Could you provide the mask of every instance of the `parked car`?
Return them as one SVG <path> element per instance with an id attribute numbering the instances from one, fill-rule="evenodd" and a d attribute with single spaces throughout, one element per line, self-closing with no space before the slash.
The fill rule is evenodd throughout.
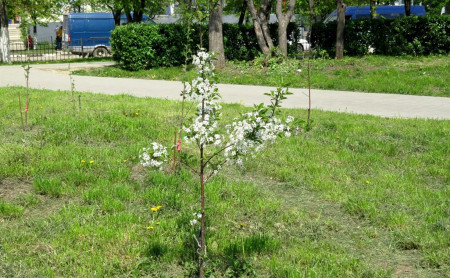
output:
<path id="1" fill-rule="evenodd" d="M 386 6 L 376 6 L 376 12 L 378 19 L 379 17 L 390 19 L 405 16 L 405 6 L 394 6 L 388 5 Z M 350 6 L 346 8 L 345 15 L 346 19 L 355 20 L 355 19 L 370 18 L 370 6 Z M 421 16 L 425 16 L 426 14 L 424 6 L 416 5 L 411 5 L 411 15 Z M 330 13 L 324 21 L 324 23 L 328 23 L 328 22 L 337 20 L 337 12 L 335 9 L 331 14 Z"/>
<path id="2" fill-rule="evenodd" d="M 95 57 L 103 57 L 111 54 L 111 48 L 110 43 L 111 31 L 115 28 L 114 19 L 112 13 L 72 13 L 70 14 L 64 15 L 63 27 L 64 37 L 64 41 L 70 52 L 74 54 L 94 56 Z M 122 14 L 120 24 L 122 25 L 128 23 L 126 16 Z M 149 23 L 156 23 L 144 14 L 143 21 Z"/>
<path id="3" fill-rule="evenodd" d="M 300 52 L 309 51 L 311 46 L 309 42 L 305 39 L 300 39 L 298 43 L 297 48 L 298 52 Z"/>

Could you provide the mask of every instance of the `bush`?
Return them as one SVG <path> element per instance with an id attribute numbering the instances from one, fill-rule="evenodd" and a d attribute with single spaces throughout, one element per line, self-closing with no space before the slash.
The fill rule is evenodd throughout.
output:
<path id="1" fill-rule="evenodd" d="M 119 64 L 122 68 L 134 71 L 156 67 L 163 67 L 184 65 L 185 59 L 186 45 L 188 40 L 186 34 L 187 30 L 186 25 L 180 24 L 143 24 L 130 24 L 116 27 L 112 32 L 111 37 L 111 44 L 113 52 L 113 57 Z M 255 33 L 252 25 L 223 24 L 223 28 L 225 55 L 228 60 L 252 60 L 261 54 L 257 41 Z M 192 25 L 193 30 L 188 50 L 192 53 L 196 51 L 200 44 L 200 24 Z M 296 51 L 297 38 L 299 38 L 299 32 L 296 24 L 292 23 L 288 26 L 288 40 L 295 42 L 287 48 L 291 53 Z M 270 29 L 271 35 L 275 45 L 278 45 L 277 24 L 270 24 Z M 208 41 L 207 26 L 202 26 L 203 33 L 203 47 L 208 49 Z"/>
<path id="2" fill-rule="evenodd" d="M 369 47 L 373 47 L 376 54 L 389 55 L 393 56 L 402 55 L 417 55 L 444 54 L 450 52 L 450 44 L 449 29 L 450 17 L 446 16 L 436 16 L 418 17 L 412 16 L 393 19 L 373 19 L 347 20 L 344 33 L 344 53 L 347 55 L 364 55 L 368 53 Z M 313 47 L 326 50 L 329 54 L 334 56 L 336 35 L 336 21 L 327 24 L 317 23 L 313 26 L 312 38 L 311 39 Z"/>

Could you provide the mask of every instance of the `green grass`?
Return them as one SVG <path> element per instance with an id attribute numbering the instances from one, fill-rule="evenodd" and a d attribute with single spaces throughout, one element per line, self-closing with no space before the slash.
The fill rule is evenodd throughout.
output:
<path id="1" fill-rule="evenodd" d="M 415 57 L 391 57 L 379 56 L 347 57 L 342 60 L 316 59 L 311 60 L 311 88 L 334 90 L 417 95 L 450 97 L 450 90 L 448 85 L 450 81 L 450 56 Z M 218 73 L 218 79 L 219 83 L 260 85 L 307 88 L 307 59 L 301 60 L 290 60 L 284 63 L 273 58 L 268 68 L 263 68 L 258 60 L 250 62 L 228 62 L 227 66 Z M 73 74 L 100 76 L 174 80 L 184 80 L 184 74 L 182 68 L 161 68 L 132 72 L 123 70 L 118 67 L 108 67 L 103 69 L 79 70 Z M 194 71 L 189 71 L 187 76 L 191 78 L 195 75 Z M 302 69 L 301 74 L 296 70 Z"/>
<path id="2" fill-rule="evenodd" d="M 245 169 L 228 168 L 206 185 L 207 207 L 207 271 L 217 277 L 392 277 L 444 277 L 449 274 L 450 212 L 450 158 L 450 121 L 390 119 L 330 112 L 313 111 L 313 129 L 281 140 L 247 162 Z M 0 244 L 0 277 L 126 277 L 130 276 L 171 277 L 195 276 L 197 264 L 193 235 L 198 232 L 188 223 L 199 209 L 198 179 L 186 169 L 176 174 L 150 171 L 139 166 L 137 159 L 140 149 L 155 140 L 170 146 L 178 120 L 179 102 L 155 99 L 82 93 L 82 111 L 78 112 L 72 101 L 71 93 L 62 91 L 31 90 L 28 130 L 22 132 L 16 92 L 25 88 L 0 88 Z M 229 119 L 248 109 L 237 104 L 224 104 L 224 118 Z M 283 110 L 283 114 L 305 119 L 305 110 Z M 159 212 L 152 212 L 151 207 L 163 205 Z"/>

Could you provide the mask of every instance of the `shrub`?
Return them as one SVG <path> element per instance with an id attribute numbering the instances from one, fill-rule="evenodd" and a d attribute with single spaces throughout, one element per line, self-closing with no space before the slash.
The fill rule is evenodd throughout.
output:
<path id="1" fill-rule="evenodd" d="M 436 16 L 418 17 L 412 16 L 393 19 L 373 19 L 347 20 L 344 35 L 344 51 L 346 55 L 363 55 L 367 54 L 369 47 L 373 47 L 376 54 L 389 55 L 393 56 L 400 55 L 417 55 L 444 54 L 450 52 L 450 44 L 449 29 L 450 17 L 446 16 Z M 320 23 L 313 24 L 312 41 L 313 47 L 326 50 L 330 55 L 334 55 L 335 48 L 336 26 L 336 22 L 329 22 L 328 24 Z"/>
<path id="2" fill-rule="evenodd" d="M 113 57 L 119 64 L 124 69 L 135 71 L 155 67 L 178 66 L 184 64 L 186 55 L 186 50 L 185 46 L 187 42 L 186 31 L 186 26 L 182 24 L 127 24 L 129 25 L 119 26 L 112 31 L 111 40 L 111 44 L 113 52 Z M 223 28 L 225 55 L 228 60 L 252 60 L 261 54 L 252 25 L 223 24 Z M 200 27 L 199 23 L 192 26 L 194 30 L 191 34 L 191 40 L 189 43 L 189 49 L 191 53 L 195 52 L 200 44 L 199 33 Z M 291 23 L 288 27 L 288 40 L 295 42 L 288 48 L 291 53 L 296 50 L 296 44 L 299 33 L 295 23 Z M 271 24 L 269 27 L 275 45 L 278 45 L 277 28 L 277 24 Z M 208 49 L 208 34 L 204 31 L 203 38 L 203 47 Z M 207 26 L 202 26 L 202 30 L 207 30 Z"/>

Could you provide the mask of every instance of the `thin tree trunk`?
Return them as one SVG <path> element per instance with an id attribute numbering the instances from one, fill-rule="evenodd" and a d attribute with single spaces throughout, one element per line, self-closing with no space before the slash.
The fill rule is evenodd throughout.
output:
<path id="1" fill-rule="evenodd" d="M 370 0 L 370 14 L 372 19 L 375 19 L 376 17 L 376 4 L 375 0 Z"/>
<path id="2" fill-rule="evenodd" d="M 217 0 L 212 6 L 210 13 L 209 24 L 209 51 L 217 54 L 217 59 L 214 63 L 217 68 L 221 68 L 225 66 L 225 59 L 223 39 L 222 9 L 223 10 L 222 0 Z"/>
<path id="3" fill-rule="evenodd" d="M 341 59 L 343 58 L 344 50 L 344 38 L 345 20 L 345 16 L 346 6 L 343 1 L 344 0 L 337 0 L 337 7 L 338 19 L 337 23 L 336 42 L 336 57 L 337 59 Z"/>
<path id="4" fill-rule="evenodd" d="M 241 10 L 240 16 L 238 21 L 238 25 L 242 25 L 244 21 L 247 8 L 247 1 L 245 0 L 243 0 Z"/>
<path id="5" fill-rule="evenodd" d="M 11 62 L 10 57 L 9 41 L 8 20 L 7 15 L 6 0 L 0 0 L 0 62 L 9 63 Z"/>
<path id="6" fill-rule="evenodd" d="M 278 21 L 278 32 L 279 44 L 279 48 L 281 52 L 284 57 L 287 57 L 287 28 L 290 21 L 293 15 L 295 4 L 295 0 L 289 0 L 287 12 L 283 14 L 283 0 L 277 0 L 276 5 L 276 14 Z"/>
<path id="7" fill-rule="evenodd" d="M 406 0 L 404 1 L 405 5 L 405 16 L 410 16 L 411 14 L 411 0 Z"/>
<path id="8" fill-rule="evenodd" d="M 308 3 L 309 3 L 310 17 L 310 24 L 311 26 L 316 23 L 316 18 L 315 7 L 314 0 L 309 0 Z"/>
<path id="9" fill-rule="evenodd" d="M 202 143 L 200 146 L 200 173 L 201 195 L 201 215 L 202 213 L 201 222 L 200 245 L 200 249 L 199 272 L 199 277 L 204 278 L 204 260 L 206 255 L 205 234 L 206 230 L 205 219 L 205 205 L 204 182 L 204 146 Z M 205 101 L 203 98 L 202 103 L 202 122 L 205 118 Z"/>

